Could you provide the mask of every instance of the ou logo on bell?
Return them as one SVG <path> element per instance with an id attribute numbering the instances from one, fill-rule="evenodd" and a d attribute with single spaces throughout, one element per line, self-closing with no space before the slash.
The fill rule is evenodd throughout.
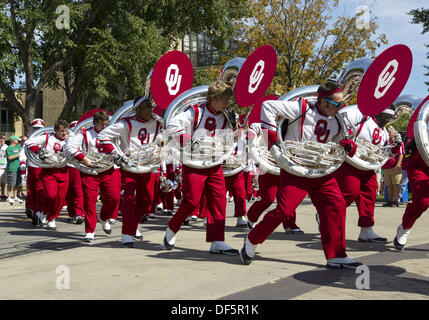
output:
<path id="1" fill-rule="evenodd" d="M 176 64 L 172 64 L 168 67 L 167 71 L 165 81 L 166 84 L 170 95 L 176 95 L 179 91 L 182 78 L 182 75 L 179 74 L 179 69 L 177 65 Z"/>
<path id="2" fill-rule="evenodd" d="M 249 94 L 253 94 L 258 88 L 264 75 L 263 71 L 265 66 L 265 62 L 263 60 L 259 60 L 257 64 L 255 66 L 250 76 L 250 81 L 248 89 Z"/>
<path id="3" fill-rule="evenodd" d="M 397 60 L 393 58 L 386 66 L 378 78 L 377 86 L 375 89 L 374 93 L 374 97 L 378 99 L 384 96 L 393 83 L 396 79 L 394 77 L 398 69 L 399 64 Z M 392 66 L 394 68 L 393 69 L 390 73 L 389 70 Z M 381 93 L 380 90 L 381 88 L 385 88 L 384 89 Z"/>

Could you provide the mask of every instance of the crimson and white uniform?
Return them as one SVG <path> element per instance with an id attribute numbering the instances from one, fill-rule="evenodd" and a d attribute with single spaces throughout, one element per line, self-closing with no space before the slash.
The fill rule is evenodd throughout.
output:
<path id="1" fill-rule="evenodd" d="M 34 164 L 27 158 L 27 192 L 25 206 L 26 204 L 26 209 L 31 209 L 33 213 L 39 212 L 43 212 L 43 205 L 44 189 L 41 177 L 42 168 L 39 167 Z M 24 143 L 28 145 L 28 140 Z"/>
<path id="2" fill-rule="evenodd" d="M 247 213 L 248 218 L 251 223 L 256 223 L 263 212 L 273 203 L 276 198 L 278 190 L 280 176 L 266 172 L 260 172 L 258 176 L 259 186 L 259 194 L 261 199 L 253 203 L 253 204 L 249 209 Z M 290 218 L 282 222 L 284 229 L 286 229 L 289 227 L 292 229 L 298 229 L 298 226 L 296 224 L 296 211 L 294 210 Z M 260 123 L 253 123 L 249 128 L 248 135 L 254 138 L 261 134 L 262 129 Z"/>
<path id="3" fill-rule="evenodd" d="M 101 220 L 105 221 L 118 215 L 121 187 L 121 178 L 119 169 L 112 167 L 112 168 L 97 175 L 93 175 L 80 172 L 81 187 L 83 192 L 83 204 L 85 215 L 85 232 L 92 235 L 95 231 L 97 220 L 96 202 L 100 189 L 102 206 L 100 213 Z M 100 144 L 97 137 L 99 132 L 96 131 L 95 126 L 88 129 L 81 129 L 81 131 L 69 140 L 65 148 L 66 152 L 80 162 L 85 156 L 83 152 L 100 152 Z"/>
<path id="4" fill-rule="evenodd" d="M 122 217 L 122 235 L 132 237 L 136 235 L 138 225 L 152 204 L 154 196 L 154 176 L 151 172 L 139 174 L 134 173 L 121 169 L 122 184 L 125 186 L 123 198 L 120 209 Z M 123 152 L 132 152 L 141 149 L 143 145 L 152 143 L 155 139 L 159 138 L 162 131 L 162 128 L 159 122 L 153 118 L 148 121 L 144 121 L 137 118 L 136 116 L 121 119 L 118 123 L 108 126 L 97 135 L 103 150 L 107 154 L 113 152 L 114 148 L 111 142 L 113 138 L 120 138 L 120 147 Z M 132 241 L 123 241 L 127 243 Z"/>
<path id="5" fill-rule="evenodd" d="M 182 172 L 183 198 L 178 210 L 169 222 L 168 227 L 176 234 L 184 222 L 189 215 L 200 208 L 200 202 L 204 191 L 206 197 L 207 207 L 207 217 L 206 242 L 224 241 L 224 234 L 226 211 L 226 191 L 225 180 L 222 169 L 220 164 L 209 167 L 198 169 L 183 164 Z M 209 135 L 214 136 L 217 134 L 219 129 L 229 128 L 228 122 L 223 113 L 217 113 L 207 102 L 189 107 L 185 112 L 180 113 L 172 119 L 167 128 L 169 134 L 175 138 L 180 137 L 182 144 L 186 144 L 195 134 L 197 130 L 205 129 Z"/>
<path id="6" fill-rule="evenodd" d="M 174 198 L 175 190 L 171 190 L 173 191 L 167 193 L 160 190 L 159 189 L 161 201 L 163 205 L 163 209 L 165 210 L 169 210 L 173 211 L 174 209 Z M 175 170 L 175 166 L 174 163 L 170 163 L 166 165 L 166 178 L 172 181 L 174 181 Z"/>
<path id="7" fill-rule="evenodd" d="M 363 227 L 372 227 L 374 224 L 374 211 L 376 199 L 377 187 L 377 180 L 375 170 L 361 170 L 354 167 L 345 161 L 337 171 L 333 172 L 348 207 L 354 200 L 356 202 L 359 215 L 358 226 Z M 356 138 L 364 140 L 381 147 L 386 146 L 388 139 L 388 135 L 385 128 L 380 129 L 374 118 L 363 115 L 357 108 L 347 110 L 347 117 L 356 130 Z"/>
<path id="8" fill-rule="evenodd" d="M 52 221 L 59 215 L 65 200 L 67 192 L 69 180 L 68 171 L 68 167 L 65 163 L 62 167 L 56 168 L 42 168 L 40 177 L 44 188 L 43 214 L 45 214 L 48 221 Z M 31 138 L 27 140 L 28 147 L 34 152 L 37 153 L 40 148 L 44 148 L 47 152 L 54 153 L 58 153 L 63 151 L 65 140 L 61 139 L 55 134 L 47 134 Z M 37 199 L 36 202 L 41 200 Z"/>
<path id="9" fill-rule="evenodd" d="M 254 190 L 253 187 L 252 181 L 253 177 L 257 174 L 256 171 L 255 164 L 254 166 L 253 160 L 249 159 L 246 166 L 243 170 L 244 180 L 245 178 L 245 184 L 246 200 L 251 201 L 252 197 L 256 197 L 257 193 L 256 195 L 257 190 Z"/>
<path id="10" fill-rule="evenodd" d="M 412 191 L 412 201 L 408 203 L 402 219 L 402 227 L 404 230 L 411 229 L 416 221 L 429 207 L 429 168 L 422 158 L 417 148 L 409 158 L 404 157 L 403 168 L 407 171 L 410 188 Z"/>
<path id="11" fill-rule="evenodd" d="M 308 194 L 319 212 L 322 246 L 327 259 L 346 257 L 345 242 L 345 217 L 346 205 L 335 179 L 332 174 L 318 178 L 299 177 L 289 173 L 282 169 L 280 175 L 280 182 L 277 197 L 277 207 L 266 214 L 261 222 L 257 224 L 255 228 L 249 232 L 248 239 L 252 245 L 263 243 L 270 234 L 278 227 L 280 223 L 291 218 L 294 211 L 306 196 Z M 322 143 L 340 140 L 340 126 L 335 117 L 329 117 L 323 114 L 317 103 L 313 104 L 304 100 L 296 101 L 266 101 L 262 103 L 261 120 L 262 129 L 267 129 L 269 148 L 277 141 L 276 132 L 277 128 L 276 121 L 278 117 L 293 120 L 304 114 L 299 120 L 289 124 L 285 140 L 300 141 L 316 141 Z"/>

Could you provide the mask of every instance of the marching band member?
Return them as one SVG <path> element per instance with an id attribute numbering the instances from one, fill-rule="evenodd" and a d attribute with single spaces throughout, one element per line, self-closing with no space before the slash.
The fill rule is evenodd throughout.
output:
<path id="1" fill-rule="evenodd" d="M 391 152 L 392 156 L 382 167 L 384 174 L 384 183 L 387 187 L 388 190 L 389 202 L 388 202 L 382 206 L 387 207 L 391 207 L 395 206 L 399 207 L 399 186 L 401 182 L 402 178 L 402 163 L 404 155 L 404 147 L 401 136 L 392 126 L 388 126 L 390 127 L 387 129 L 389 137 L 389 143 L 392 147 Z"/>
<path id="2" fill-rule="evenodd" d="M 373 231 L 374 221 L 374 213 L 378 184 L 375 170 L 363 170 L 356 168 L 345 161 L 334 173 L 338 184 L 348 207 L 351 203 L 356 202 L 357 208 L 359 214 L 358 225 L 361 229 L 358 240 L 362 242 L 385 242 L 388 240 L 378 235 Z M 356 133 L 355 137 L 369 142 L 376 146 L 383 147 L 387 145 L 388 138 L 386 130 L 384 127 L 393 117 L 394 113 L 393 109 L 388 108 L 374 117 L 365 116 L 356 108 L 349 110 L 343 112 L 347 112 L 347 116 Z"/>
<path id="3" fill-rule="evenodd" d="M 327 262 L 326 268 L 357 268 L 360 264 L 347 256 L 345 244 L 345 217 L 346 205 L 333 174 L 316 178 L 310 178 L 297 176 L 288 173 L 282 169 L 280 176 L 280 183 L 277 195 L 277 207 L 265 215 L 262 221 L 255 226 L 246 236 L 243 247 L 240 252 L 240 256 L 243 263 L 249 265 L 254 257 L 257 245 L 263 243 L 267 238 L 278 226 L 281 222 L 290 217 L 292 213 L 308 194 L 320 215 L 320 225 L 322 245 Z M 297 101 L 266 101 L 262 103 L 261 120 L 262 128 L 267 130 L 268 136 L 268 148 L 270 149 L 277 140 L 276 129 L 276 121 L 278 117 L 292 120 L 299 117 L 300 121 L 290 123 L 284 140 L 301 141 L 315 141 L 322 143 L 339 140 L 341 128 L 335 116 L 344 105 L 342 89 L 338 83 L 328 82 L 318 88 L 318 101 L 314 104 L 305 100 Z M 356 145 L 351 139 L 343 139 L 339 143 L 351 157 L 356 150 Z"/>
<path id="4" fill-rule="evenodd" d="M 83 202 L 84 196 L 82 186 L 82 182 L 80 172 L 72 163 L 68 162 L 67 164 L 69 168 L 69 186 L 66 199 L 69 221 L 75 224 L 80 224 L 84 222 L 84 206 Z M 71 122 L 69 128 L 72 129 L 77 125 L 78 121 L 76 120 Z M 67 153 L 67 144 L 64 149 Z"/>
<path id="5" fill-rule="evenodd" d="M 112 153 L 115 157 L 115 162 L 119 165 L 125 160 L 119 155 L 115 155 L 116 152 L 112 143 L 112 139 L 116 137 L 120 138 L 122 150 L 131 152 L 141 149 L 144 145 L 152 143 L 158 139 L 162 138 L 162 126 L 152 115 L 153 108 L 148 98 L 144 96 L 134 100 L 135 116 L 124 118 L 117 123 L 109 126 L 99 133 L 98 138 L 106 154 Z M 122 242 L 124 247 L 135 248 L 134 239 L 144 239 L 138 229 L 138 225 L 151 205 L 154 197 L 154 186 L 155 180 L 152 172 L 137 174 L 121 169 L 122 183 L 125 186 L 124 195 L 120 209 L 122 217 Z"/>
<path id="6" fill-rule="evenodd" d="M 259 190 L 260 188 L 259 194 L 261 198 L 259 201 L 255 201 L 247 213 L 248 225 L 249 229 L 253 229 L 253 228 L 261 215 L 273 203 L 276 198 L 280 181 L 280 176 L 275 175 L 268 172 L 261 172 L 258 174 Z M 296 225 L 296 213 L 295 209 L 292 213 L 290 218 L 282 222 L 286 234 L 301 234 L 305 233 Z M 252 123 L 248 131 L 249 139 L 255 139 L 260 134 L 262 129 L 260 123 Z"/>
<path id="7" fill-rule="evenodd" d="M 246 201 L 250 201 L 254 200 L 255 196 L 254 198 L 253 180 L 256 175 L 256 169 L 254 164 L 254 160 L 248 159 L 246 166 L 243 170 L 244 180 L 245 178 L 245 183 Z"/>
<path id="8" fill-rule="evenodd" d="M 245 181 L 244 176 L 242 170 L 240 172 L 232 176 L 225 177 L 225 181 L 226 187 L 230 192 L 230 196 L 234 197 L 233 198 L 234 204 L 234 215 L 237 219 L 236 224 L 237 227 L 247 227 L 246 210 L 246 198 Z"/>
<path id="9" fill-rule="evenodd" d="M 183 199 L 179 208 L 168 224 L 164 240 L 164 244 L 167 249 L 172 250 L 175 244 L 177 233 L 188 216 L 200 205 L 200 201 L 203 193 L 205 194 L 207 203 L 207 214 L 206 241 L 211 242 L 210 253 L 219 254 L 234 255 L 238 255 L 238 250 L 232 248 L 224 242 L 224 235 L 226 211 L 226 192 L 225 181 L 221 165 L 199 169 L 190 167 L 183 164 L 182 178 L 183 188 Z M 215 81 L 209 85 L 206 103 L 199 104 L 189 107 L 186 111 L 179 114 L 173 118 L 167 129 L 170 135 L 175 139 L 180 139 L 182 146 L 192 142 L 192 138 L 199 128 L 204 128 L 209 135 L 213 136 L 221 129 L 226 128 L 228 121 L 223 112 L 227 108 L 229 101 L 233 94 L 232 88 L 221 81 Z"/>
<path id="10" fill-rule="evenodd" d="M 38 214 L 36 213 L 39 220 L 39 223 L 43 225 L 47 223 L 47 230 L 55 230 L 56 228 L 55 220 L 58 216 L 65 200 L 68 187 L 68 167 L 65 163 L 62 167 L 50 168 L 43 168 L 40 176 L 43 184 L 45 197 L 44 201 L 43 212 Z M 29 149 L 38 155 L 39 158 L 43 161 L 49 153 L 58 153 L 63 152 L 63 148 L 67 138 L 69 123 L 64 120 L 58 120 L 54 127 L 55 133 L 37 136 L 27 140 Z"/>
<path id="11" fill-rule="evenodd" d="M 26 207 L 26 213 L 27 217 L 32 219 L 32 223 L 36 226 L 39 222 L 39 217 L 43 210 L 43 205 L 44 189 L 42 181 L 40 176 L 41 174 L 42 168 L 38 167 L 27 159 L 27 192 L 25 205 Z M 44 121 L 41 119 L 34 119 L 32 122 L 32 127 L 33 131 L 37 130 L 44 127 Z M 28 139 L 24 144 L 28 145 Z"/>
<path id="12" fill-rule="evenodd" d="M 97 219 L 101 222 L 103 230 L 106 234 L 111 234 L 111 227 L 108 220 L 117 215 L 119 208 L 121 181 L 121 176 L 118 168 L 113 167 L 108 170 L 94 175 L 80 172 L 81 183 L 83 195 L 83 206 L 85 214 L 85 235 L 84 242 L 93 243 Z M 73 137 L 69 141 L 66 145 L 65 149 L 68 154 L 86 166 L 91 167 L 92 161 L 86 157 L 82 151 L 89 152 L 100 152 L 102 148 L 97 137 L 102 130 L 107 127 L 109 121 L 109 117 L 107 113 L 103 111 L 97 111 L 93 117 L 93 126 L 88 129 L 82 129 Z M 102 198 L 101 196 L 102 207 L 98 218 L 97 213 L 96 204 L 99 191 L 101 189 Z M 79 171 L 76 167 L 74 169 Z"/>
<path id="13" fill-rule="evenodd" d="M 161 190 L 160 196 L 164 212 L 164 214 L 166 214 L 170 216 L 173 214 L 174 208 L 174 198 L 175 190 L 173 189 L 172 191 L 168 192 L 162 192 Z M 174 163 L 170 163 L 166 164 L 166 178 L 170 180 L 170 181 L 174 181 L 174 176 L 175 172 L 174 167 Z"/>
<path id="14" fill-rule="evenodd" d="M 402 218 L 402 223 L 398 226 L 396 235 L 394 239 L 394 244 L 397 250 L 401 251 L 404 250 L 406 244 L 411 230 L 417 220 L 429 207 L 429 168 L 426 164 L 417 148 L 414 138 L 407 140 L 405 148 L 404 168 L 407 172 L 410 188 L 412 191 L 412 201 L 408 203 Z"/>

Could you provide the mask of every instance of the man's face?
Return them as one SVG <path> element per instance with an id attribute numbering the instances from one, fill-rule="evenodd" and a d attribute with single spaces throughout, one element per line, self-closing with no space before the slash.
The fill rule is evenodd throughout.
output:
<path id="1" fill-rule="evenodd" d="M 330 99 L 326 98 L 322 98 L 320 107 L 323 112 L 328 116 L 334 116 L 338 113 L 341 108 L 345 106 L 345 104 L 343 100 L 343 95 L 342 91 L 337 93 L 333 94 Z"/>
<path id="2" fill-rule="evenodd" d="M 102 131 L 105 127 L 106 128 L 109 122 L 108 120 L 99 120 L 95 123 L 94 127 L 95 125 L 95 130 L 98 132 Z"/>
<path id="3" fill-rule="evenodd" d="M 229 96 L 220 96 L 222 97 L 214 98 L 211 101 L 211 105 L 215 111 L 220 112 L 224 111 L 230 104 L 231 102 L 231 97 Z"/>
<path id="4" fill-rule="evenodd" d="M 57 129 L 56 134 L 59 138 L 63 139 L 66 139 L 68 134 L 68 128 L 63 126 L 60 126 L 58 130 Z"/>
<path id="5" fill-rule="evenodd" d="M 136 114 L 137 117 L 144 120 L 144 121 L 148 121 L 151 119 L 152 115 L 152 105 L 147 101 L 143 101 L 140 105 L 135 108 Z"/>
<path id="6" fill-rule="evenodd" d="M 6 141 L 6 137 L 2 135 L 1 137 L 0 135 L 0 145 L 4 145 Z"/>

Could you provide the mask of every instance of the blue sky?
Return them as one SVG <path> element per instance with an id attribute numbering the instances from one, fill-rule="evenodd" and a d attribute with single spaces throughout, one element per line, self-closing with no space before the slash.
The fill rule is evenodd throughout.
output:
<path id="1" fill-rule="evenodd" d="M 422 66 L 429 65 L 429 60 L 425 58 L 429 49 L 423 44 L 429 44 L 429 33 L 422 35 L 423 26 L 420 24 L 411 24 L 411 16 L 406 13 L 413 9 L 429 8 L 429 0 L 340 0 L 339 8 L 332 13 L 336 16 L 341 15 L 351 16 L 356 14 L 356 8 L 360 5 L 367 5 L 370 11 L 370 18 L 374 19 L 379 26 L 376 34 L 386 34 L 389 43 L 380 47 L 375 54 L 379 54 L 389 47 L 396 44 L 403 44 L 408 46 L 411 50 L 413 54 L 413 66 L 411 74 L 407 84 L 401 94 L 409 94 L 424 98 L 429 94 L 427 85 L 423 82 L 429 81 L 429 77 L 423 75 L 428 71 Z"/>

